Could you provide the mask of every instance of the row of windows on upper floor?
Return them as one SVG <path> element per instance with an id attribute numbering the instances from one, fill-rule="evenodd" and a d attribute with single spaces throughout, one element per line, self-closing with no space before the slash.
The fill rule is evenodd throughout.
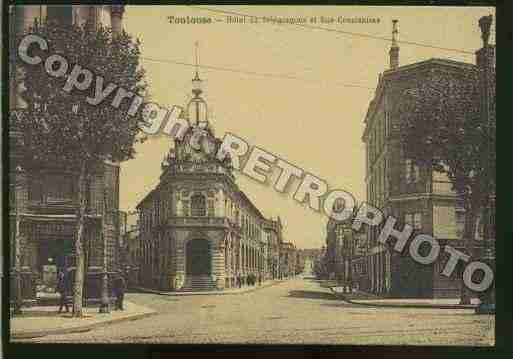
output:
<path id="1" fill-rule="evenodd" d="M 403 224 L 408 224 L 417 232 L 422 231 L 423 227 L 423 217 L 422 212 L 416 211 L 418 212 L 408 212 L 403 214 Z M 462 238 L 464 234 L 465 224 L 465 212 L 461 209 L 455 209 L 454 214 L 454 236 L 457 238 Z M 475 239 L 479 239 L 483 238 L 484 232 L 484 221 L 481 220 L 481 216 L 476 219 Z M 376 241 L 379 235 L 380 228 L 371 228 L 370 232 L 370 241 Z M 491 234 L 494 239 L 495 237 L 495 223 L 492 221 L 491 230 Z M 434 226 L 443 225 L 438 223 L 434 223 Z M 401 228 L 401 226 L 396 225 L 396 229 Z M 449 233 L 448 237 L 453 237 Z"/>
<path id="2" fill-rule="evenodd" d="M 371 203 L 379 206 L 382 205 L 387 195 L 390 188 L 389 179 L 389 173 L 388 162 L 385 157 L 381 162 L 377 164 L 375 172 L 371 177 L 368 187 L 368 197 Z M 421 180 L 420 167 L 411 159 L 405 159 L 403 162 L 403 169 L 401 175 L 407 185 L 419 182 Z"/>
<path id="3" fill-rule="evenodd" d="M 87 20 L 91 21 L 92 25 L 97 29 L 100 25 L 110 27 L 111 25 L 111 21 L 110 6 L 102 6 L 98 5 L 94 6 L 58 5 L 47 5 L 45 6 L 39 6 L 36 11 L 31 11 L 29 19 L 31 22 L 36 20 L 38 24 L 48 21 L 57 22 L 66 25 L 82 25 Z M 18 11 L 22 12 L 16 8 L 13 14 L 18 18 Z"/>
<path id="4" fill-rule="evenodd" d="M 30 204 L 45 205 L 76 205 L 78 198 L 78 185 L 73 177 L 60 174 L 40 174 L 40 175 L 29 178 L 27 182 L 27 199 Z M 107 208 L 115 208 L 115 193 L 109 190 L 103 195 L 98 196 L 95 191 L 97 183 L 90 183 L 89 194 L 86 200 L 87 206 L 102 212 L 104 201 Z M 10 188 L 9 195 L 10 206 L 16 206 L 16 191 L 13 183 Z"/>
<path id="5" fill-rule="evenodd" d="M 186 217 L 216 217 L 216 203 L 214 198 L 207 198 L 202 194 L 196 194 L 187 199 L 179 199 L 177 203 L 177 214 Z M 238 224 L 246 235 L 251 238 L 262 239 L 261 229 L 257 222 L 252 220 L 250 216 L 241 212 L 238 207 L 234 205 L 232 201 L 225 200 L 225 213 L 233 222 Z M 142 211 L 140 220 L 143 230 L 149 230 L 155 224 L 161 223 L 161 220 L 168 217 L 169 213 L 170 204 L 160 200 L 155 200 L 153 208 L 148 208 Z"/>

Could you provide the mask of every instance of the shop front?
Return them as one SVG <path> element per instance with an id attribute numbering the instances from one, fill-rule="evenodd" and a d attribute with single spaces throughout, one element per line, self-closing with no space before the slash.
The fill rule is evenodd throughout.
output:
<path id="1" fill-rule="evenodd" d="M 19 279 L 21 286 L 21 294 L 24 305 L 54 305 L 59 300 L 59 295 L 56 291 L 57 279 L 59 271 L 67 271 L 73 288 L 76 265 L 75 248 L 75 223 L 74 216 L 46 216 L 26 215 L 20 221 L 19 241 L 14 241 L 14 230 L 11 237 L 11 297 L 14 301 L 16 287 L 15 281 Z M 84 227 L 84 250 L 85 258 L 84 299 L 86 304 L 99 303 L 101 295 L 101 283 L 103 275 L 103 244 L 101 239 L 100 222 L 93 219 Z M 20 246 L 20 277 L 16 276 L 15 247 L 18 242 Z M 110 263 L 108 275 L 110 278 L 115 274 Z"/>

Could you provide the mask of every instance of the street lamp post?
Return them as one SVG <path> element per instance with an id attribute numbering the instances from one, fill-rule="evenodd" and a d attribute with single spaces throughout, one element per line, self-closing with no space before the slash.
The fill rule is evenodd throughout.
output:
<path id="1" fill-rule="evenodd" d="M 20 216 L 18 207 L 18 198 L 16 190 L 20 182 L 20 178 L 23 173 L 22 167 L 17 166 L 15 170 L 15 204 L 14 202 L 15 210 L 15 222 L 14 245 L 14 272 L 13 270 L 15 288 L 14 313 L 16 315 L 22 314 L 22 289 L 21 266 L 21 244 L 20 221 Z"/>
<path id="2" fill-rule="evenodd" d="M 490 71 L 493 49 L 488 43 L 490 32 L 490 28 L 493 20 L 492 15 L 480 17 L 479 26 L 482 32 L 483 46 L 481 50 L 481 59 L 478 64 L 481 68 L 480 74 L 481 100 L 481 114 L 483 123 L 486 123 L 486 137 L 487 143 L 485 147 L 487 167 L 485 173 L 485 205 L 483 211 L 483 218 L 484 222 L 483 235 L 484 252 L 481 260 L 486 263 L 495 271 L 495 258 L 492 246 L 491 229 L 492 224 L 491 222 L 492 208 L 491 196 L 492 192 L 490 184 L 491 174 L 491 156 L 492 152 L 490 140 L 491 139 L 490 98 Z M 481 302 L 476 309 L 477 314 L 495 314 L 495 296 L 493 284 L 492 287 L 485 292 L 480 297 Z"/>
<path id="3" fill-rule="evenodd" d="M 106 200 L 107 198 L 106 191 L 104 188 L 103 197 L 103 212 L 101 220 L 101 233 L 103 248 L 103 264 L 101 294 L 101 302 L 99 312 L 107 314 L 110 312 L 109 304 L 108 287 L 107 259 L 107 240 L 105 234 L 105 217 L 107 214 L 107 207 Z"/>

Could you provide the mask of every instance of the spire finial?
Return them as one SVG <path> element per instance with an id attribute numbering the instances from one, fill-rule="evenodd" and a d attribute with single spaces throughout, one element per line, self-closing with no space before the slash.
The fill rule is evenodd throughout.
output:
<path id="1" fill-rule="evenodd" d="M 390 60 L 390 68 L 393 69 L 397 68 L 399 65 L 399 47 L 397 41 L 398 30 L 397 27 L 398 20 L 394 19 L 392 21 L 393 28 L 392 26 L 392 42 L 391 47 L 389 52 Z"/>
<path id="2" fill-rule="evenodd" d="M 192 81 L 193 83 L 193 94 L 197 97 L 201 94 L 202 90 L 201 89 L 201 82 L 202 82 L 199 76 L 199 43 L 197 40 L 195 43 L 195 75 Z"/>
<path id="3" fill-rule="evenodd" d="M 195 68 L 196 78 L 199 78 L 199 69 L 198 71 L 199 65 L 199 41 L 196 41 L 195 44 Z"/>
<path id="4" fill-rule="evenodd" d="M 397 19 L 393 19 L 392 21 L 393 25 L 392 38 L 392 47 L 396 47 L 398 46 L 397 41 L 397 36 L 398 32 L 397 25 L 398 21 Z"/>

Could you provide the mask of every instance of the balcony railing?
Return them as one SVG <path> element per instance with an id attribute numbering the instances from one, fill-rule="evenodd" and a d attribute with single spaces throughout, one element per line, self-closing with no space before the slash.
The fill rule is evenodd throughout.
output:
<path id="1" fill-rule="evenodd" d="M 223 227 L 228 227 L 229 225 L 228 219 L 224 217 L 172 217 L 169 221 L 169 225 L 180 226 L 195 226 L 202 227 L 206 226 Z"/>

